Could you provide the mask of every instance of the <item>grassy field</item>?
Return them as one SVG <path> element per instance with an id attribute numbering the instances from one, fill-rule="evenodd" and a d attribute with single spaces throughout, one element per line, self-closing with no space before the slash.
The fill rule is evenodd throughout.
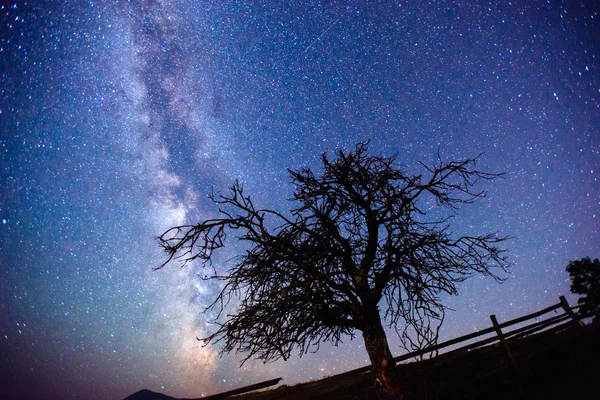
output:
<path id="1" fill-rule="evenodd" d="M 500 346 L 494 345 L 471 351 L 462 350 L 449 352 L 429 360 L 398 365 L 409 399 L 443 400 L 500 399 L 600 399 L 600 324 L 577 329 L 572 328 L 556 334 L 542 333 L 521 339 L 509 341 L 509 345 L 518 364 L 520 374 L 515 374 L 510 367 L 503 350 Z M 335 400 L 354 400 L 376 399 L 368 374 L 341 374 L 317 381 L 290 386 L 281 386 L 276 389 L 236 396 L 236 400 L 312 399 Z"/>

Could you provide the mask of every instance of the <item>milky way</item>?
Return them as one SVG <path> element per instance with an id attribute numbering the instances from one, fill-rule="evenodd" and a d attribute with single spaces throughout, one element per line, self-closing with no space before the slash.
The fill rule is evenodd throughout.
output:
<path id="1" fill-rule="evenodd" d="M 216 213 L 206 194 L 240 180 L 257 205 L 282 210 L 289 209 L 290 188 L 287 168 L 318 167 L 320 153 L 352 149 L 357 142 L 368 139 L 373 153 L 398 154 L 399 163 L 410 173 L 419 173 L 418 161 L 461 159 L 481 154 L 480 169 L 506 173 L 504 179 L 485 184 L 489 197 L 460 211 L 454 221 L 456 231 L 497 232 L 513 237 L 507 246 L 513 266 L 504 285 L 476 277 L 462 285 L 460 295 L 446 300 L 451 309 L 440 335 L 448 339 L 488 325 L 490 313 L 504 321 L 555 303 L 559 295 L 569 294 L 569 279 L 563 268 L 569 261 L 587 256 L 598 257 L 600 202 L 600 18 L 598 2 L 431 3 L 359 2 L 242 2 L 169 0 L 141 2 L 2 2 L 0 48 L 0 375 L 0 397 L 118 399 L 143 388 L 181 397 L 197 397 L 280 376 L 286 384 L 310 380 L 365 365 L 368 358 L 359 340 L 347 340 L 338 348 L 325 345 L 316 353 L 278 363 L 249 362 L 240 368 L 238 355 L 219 356 L 217 347 L 203 347 L 195 338 L 211 331 L 210 316 L 201 314 L 219 288 L 198 280 L 199 266 L 171 266 L 153 272 L 163 259 L 155 238 L 171 225 L 197 222 Z M 222 256 L 224 260 L 238 253 L 233 241 Z M 393 352 L 402 353 L 397 340 L 390 340 Z"/>

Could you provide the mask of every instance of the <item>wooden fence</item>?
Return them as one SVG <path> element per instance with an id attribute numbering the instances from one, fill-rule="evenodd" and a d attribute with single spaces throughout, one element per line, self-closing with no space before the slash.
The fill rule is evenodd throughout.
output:
<path id="1" fill-rule="evenodd" d="M 490 316 L 492 327 L 488 328 L 434 345 L 422 349 L 411 353 L 395 357 L 394 361 L 398 363 L 430 353 L 430 354 L 451 346 L 466 342 L 479 337 L 494 334 L 493 336 L 453 349 L 453 351 L 466 350 L 472 350 L 498 342 L 502 345 L 512 368 L 518 371 L 518 366 L 512 355 L 507 340 L 521 338 L 543 330 L 559 332 L 572 326 L 582 327 L 583 323 L 581 320 L 590 316 L 580 316 L 574 312 L 579 309 L 579 306 L 571 307 L 564 296 L 560 296 L 560 302 L 539 311 L 499 324 L 494 314 Z M 555 311 L 561 308 L 564 312 L 546 319 L 506 332 L 502 329 L 533 319 L 538 318 L 544 315 Z M 343 374 L 357 374 L 370 371 L 371 365 L 349 371 Z"/>

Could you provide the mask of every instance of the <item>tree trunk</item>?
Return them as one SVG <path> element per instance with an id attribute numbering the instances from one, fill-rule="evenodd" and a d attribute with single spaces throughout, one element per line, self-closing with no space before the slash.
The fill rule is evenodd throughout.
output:
<path id="1" fill-rule="evenodd" d="M 405 399 L 397 373 L 396 366 L 389 348 L 385 332 L 379 322 L 379 326 L 376 326 L 363 332 L 365 347 L 370 358 L 372 375 L 378 395 L 381 399 L 400 400 Z"/>

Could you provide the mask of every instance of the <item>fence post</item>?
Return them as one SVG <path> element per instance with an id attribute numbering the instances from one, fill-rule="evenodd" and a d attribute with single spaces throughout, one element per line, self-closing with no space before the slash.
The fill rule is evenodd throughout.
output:
<path id="1" fill-rule="evenodd" d="M 511 367 L 517 376 L 519 373 L 519 368 L 517 363 L 512 354 L 500 327 L 497 320 L 495 315 L 490 315 L 490 318 L 500 341 L 502 346 L 503 347 L 508 360 Z"/>
<path id="2" fill-rule="evenodd" d="M 518 364 L 516 360 L 513 356 L 506 340 L 499 325 L 495 315 L 489 315 L 495 330 L 502 345 L 512 370 L 514 374 L 514 380 L 518 390 L 519 396 L 522 400 L 526 400 L 527 398 L 522 385 L 520 372 Z"/>
<path id="3" fill-rule="evenodd" d="M 561 303 L 561 305 L 565 311 L 572 319 L 575 325 L 579 328 L 583 327 L 583 323 L 575 313 L 570 306 L 568 302 L 564 296 L 560 296 L 559 298 Z"/>

